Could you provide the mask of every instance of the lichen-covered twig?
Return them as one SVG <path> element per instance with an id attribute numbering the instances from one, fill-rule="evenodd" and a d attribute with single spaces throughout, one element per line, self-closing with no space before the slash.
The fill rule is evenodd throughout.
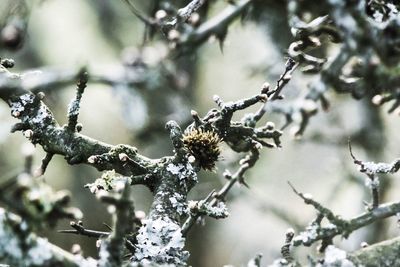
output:
<path id="1" fill-rule="evenodd" d="M 355 266 L 361 266 L 367 263 L 372 263 L 377 266 L 384 266 L 385 264 L 389 266 L 396 266 L 400 264 L 400 260 L 398 256 L 398 252 L 400 248 L 400 238 L 398 237 L 393 239 L 384 241 L 367 247 L 359 250 L 355 252 L 349 254 L 348 259 L 353 262 Z"/>
<path id="2" fill-rule="evenodd" d="M 107 239 L 103 240 L 101 244 L 99 266 L 120 266 L 123 264 L 124 250 L 126 244 L 131 253 L 134 254 L 134 246 L 132 243 L 133 239 L 132 238 L 135 233 L 135 214 L 132 200 L 130 198 L 130 185 L 127 183 L 120 183 L 116 193 L 103 192 L 98 194 L 100 200 L 115 207 L 116 211 L 113 217 L 114 222 L 112 227 L 113 229 Z"/>
<path id="3" fill-rule="evenodd" d="M 187 21 L 193 13 L 197 11 L 207 0 L 193 0 L 190 2 L 184 7 L 178 10 L 177 13 L 178 20 L 185 21 Z"/>
<path id="4" fill-rule="evenodd" d="M 350 154 L 353 159 L 354 163 L 355 164 L 359 166 L 359 171 L 368 175 L 379 174 L 383 174 L 396 173 L 400 168 L 400 159 L 396 159 L 392 162 L 390 163 L 386 163 L 378 162 L 380 163 L 370 162 L 365 162 L 357 159 L 354 155 L 352 149 L 350 141 L 349 143 L 349 148 Z"/>
<path id="5" fill-rule="evenodd" d="M 87 229 L 83 227 L 83 223 L 80 221 L 77 222 L 71 221 L 70 224 L 71 227 L 75 229 L 73 230 L 58 230 L 59 233 L 74 234 L 81 235 L 89 237 L 100 238 L 106 237 L 110 235 L 110 232 L 99 231 Z"/>
<path id="6" fill-rule="evenodd" d="M 112 146 L 93 139 L 75 132 L 72 132 L 60 126 L 55 119 L 53 115 L 39 97 L 27 91 L 10 80 L 8 88 L 5 84 L 1 90 L 0 97 L 10 105 L 13 116 L 21 120 L 17 127 L 14 127 L 15 130 L 21 130 L 30 131 L 28 138 L 35 144 L 40 144 L 47 153 L 63 155 L 69 164 L 75 164 L 84 163 L 92 165 L 100 170 L 110 170 L 114 169 L 123 174 L 130 176 L 141 175 L 145 173 L 141 166 L 145 166 L 154 164 L 151 160 L 137 153 L 136 149 L 128 146 Z M 125 153 L 137 164 L 126 166 L 125 162 L 119 159 L 119 153 Z M 134 179 L 133 183 L 141 183 L 143 180 Z M 18 81 L 20 78 L 16 75 L 13 80 Z M 12 75 L 9 73 L 4 75 Z"/>
<path id="7" fill-rule="evenodd" d="M 289 80 L 283 81 L 295 68 L 296 63 L 289 59 L 286 65 L 286 70 L 277 83 L 276 87 L 273 91 L 269 91 L 269 88 L 263 87 L 260 94 L 250 98 L 235 102 L 224 102 L 219 96 L 214 96 L 214 100 L 221 110 L 211 110 L 204 118 L 200 118 L 196 112 L 192 111 L 194 123 L 188 128 L 212 129 L 219 134 L 222 139 L 235 151 L 240 152 L 249 152 L 240 162 L 240 166 L 236 172 L 232 175 L 228 170 L 223 173 L 228 182 L 216 193 L 210 195 L 202 201 L 212 207 L 224 200 L 226 195 L 237 182 L 243 185 L 248 186 L 244 179 L 244 175 L 248 169 L 254 166 L 259 157 L 259 151 L 263 146 L 270 147 L 280 146 L 280 141 L 281 131 L 275 129 L 274 124 L 269 122 L 263 127 L 256 128 L 257 122 L 265 112 L 265 107 L 269 98 L 273 101 L 278 99 L 281 91 L 283 87 Z M 259 102 L 266 102 L 259 110 L 257 114 L 248 114 L 242 119 L 241 123 L 232 123 L 231 120 L 234 112 L 247 108 Z M 182 234 L 186 235 L 198 218 L 204 214 L 198 210 L 196 212 L 192 212 L 182 227 Z M 273 139 L 274 145 L 264 141 L 265 137 Z M 237 138 L 239 134 L 242 138 Z"/>
<path id="8" fill-rule="evenodd" d="M 246 8 L 252 4 L 252 0 L 240 0 L 236 4 L 227 7 L 216 16 L 210 19 L 204 23 L 194 30 L 182 35 L 180 39 L 177 42 L 177 47 L 187 52 L 189 46 L 191 50 L 195 47 L 205 42 L 209 37 L 213 35 L 217 36 L 224 36 L 226 33 L 228 25 L 234 21 L 238 17 L 239 17 Z"/>
<path id="9" fill-rule="evenodd" d="M 391 163 L 384 163 L 364 162 L 356 158 L 353 153 L 350 140 L 348 144 L 350 153 L 354 163 L 359 166 L 359 171 L 366 174 L 367 178 L 367 186 L 371 189 L 372 195 L 372 203 L 370 207 L 372 209 L 378 207 L 379 203 L 379 177 L 375 174 L 382 174 L 393 173 L 397 172 L 400 168 L 400 159 L 396 159 Z"/>
<path id="10" fill-rule="evenodd" d="M 297 246 L 301 245 L 308 246 L 318 241 L 330 242 L 336 236 L 340 235 L 346 238 L 354 231 L 368 225 L 391 216 L 393 216 L 400 212 L 400 202 L 395 202 L 382 204 L 374 209 L 347 220 L 341 218 L 333 213 L 333 212 L 316 201 L 310 196 L 296 191 L 298 195 L 304 199 L 305 203 L 313 206 L 319 213 L 319 219 L 313 223 L 304 231 L 295 236 L 293 240 L 293 245 Z M 330 223 L 326 226 L 321 225 L 321 221 L 324 217 L 328 219 Z"/>
<path id="11" fill-rule="evenodd" d="M 248 169 L 249 169 L 254 165 L 258 158 L 259 154 L 258 150 L 261 146 L 257 148 L 255 146 L 251 153 L 241 161 L 241 165 L 237 171 L 232 175 L 227 169 L 224 173 L 225 178 L 228 180 L 222 188 L 217 192 L 212 192 L 208 197 L 203 200 L 204 203 L 207 203 L 208 206 L 213 207 L 222 201 L 224 201 L 227 194 L 234 185 L 238 182 L 242 184 L 247 185 L 244 179 L 244 175 Z M 198 212 L 191 213 L 188 218 L 184 223 L 182 227 L 182 233 L 185 237 L 188 232 L 200 216 L 205 215 L 201 212 L 197 211 Z"/>
<path id="12" fill-rule="evenodd" d="M 399 50 L 392 47 L 398 47 L 400 37 L 398 15 L 398 7 L 388 2 L 380 4 L 379 8 L 374 7 L 374 1 L 355 1 L 350 4 L 334 1 L 322 1 L 318 7 L 314 6 L 311 1 L 301 1 L 288 1 L 289 22 L 296 41 L 289 46 L 288 52 L 291 57 L 298 62 L 303 71 L 309 73 L 317 75 L 303 101 L 316 103 L 320 100 L 323 110 L 329 109 L 329 102 L 324 94 L 331 88 L 340 93 L 350 94 L 357 99 L 365 97 L 373 98 L 374 103 L 381 105 L 388 101 L 395 100 L 389 112 L 397 111 L 400 104 L 398 93 L 398 77 L 393 73 L 398 73 Z M 288 107 L 278 106 L 272 110 L 284 114 L 287 118 L 286 126 L 294 121 L 294 118 L 301 116 L 301 121 L 293 129 L 294 134 L 298 136 L 302 135 L 311 117 L 316 114 L 316 109 L 312 112 L 304 112 L 295 104 Z M 326 43 L 341 43 L 340 51 L 330 59 L 324 55 L 329 54 Z M 305 12 L 316 13 L 311 21 L 303 21 Z M 311 54 L 311 50 L 319 51 L 323 58 L 318 58 Z M 351 63 L 354 58 L 359 59 L 357 64 Z M 389 36 L 384 33 L 389 31 L 393 33 Z M 316 8 L 310 9 L 310 5 Z M 349 71 L 345 66 L 350 67 Z"/>
<path id="13" fill-rule="evenodd" d="M 81 99 L 87 84 L 88 80 L 88 74 L 85 69 L 82 69 L 78 75 L 78 79 L 77 86 L 76 95 L 75 99 L 71 102 L 68 108 L 68 124 L 67 129 L 72 132 L 75 132 L 78 121 L 77 121 L 79 113 Z"/>
<path id="14" fill-rule="evenodd" d="M 50 243 L 46 239 L 38 237 L 28 228 L 26 220 L 1 208 L 0 209 L 0 247 L 2 248 L 1 259 L 2 264 L 7 264 L 11 266 L 68 266 L 75 267 L 86 266 L 93 267 L 97 266 L 97 261 L 91 258 L 86 259 L 79 255 L 74 255 Z"/>
<path id="15" fill-rule="evenodd" d="M 15 131 L 29 131 L 29 140 L 35 144 L 40 144 L 49 155 L 58 154 L 64 155 L 68 163 L 73 164 L 85 163 L 92 165 L 100 170 L 114 170 L 127 178 L 117 179 L 111 174 L 108 182 L 90 185 L 92 192 L 99 192 L 116 188 L 117 181 L 127 181 L 131 184 L 146 184 L 154 194 L 154 200 L 147 221 L 138 229 L 137 242 L 134 257 L 138 262 L 147 261 L 154 261 L 158 263 L 172 263 L 176 264 L 184 262 L 187 256 L 187 252 L 183 250 L 184 239 L 181 235 L 180 221 L 186 214 L 186 200 L 187 194 L 196 183 L 201 157 L 196 150 L 189 150 L 188 144 L 183 143 L 183 132 L 175 121 L 167 122 L 166 127 L 170 133 L 170 138 L 174 148 L 174 155 L 153 160 L 140 155 L 136 148 L 126 145 L 111 146 L 82 135 L 70 129 L 59 126 L 53 115 L 43 102 L 43 95 L 35 95 L 27 91 L 18 83 L 10 83 L 10 87 L 4 85 L 0 95 L 10 105 L 12 115 L 22 121 L 14 127 Z M 197 133 L 212 132 L 205 135 L 201 138 L 216 138 L 217 142 L 212 144 L 217 147 L 219 140 L 223 140 L 235 151 L 249 153 L 241 162 L 241 166 L 226 185 L 215 195 L 213 200 L 206 204 L 209 210 L 205 213 L 220 218 L 224 211 L 215 205 L 222 202 L 226 194 L 236 182 L 246 185 L 243 174 L 254 165 L 259 156 L 258 150 L 263 146 L 270 147 L 280 146 L 279 138 L 282 133 L 269 124 L 258 128 L 253 125 L 248 125 L 243 121 L 238 122 L 232 121 L 234 113 L 266 100 L 267 96 L 261 93 L 252 97 L 234 102 L 223 102 L 220 98 L 214 97 L 219 109 L 210 111 L 204 118 L 195 120 L 197 116 L 193 115 L 195 123 L 189 126 L 184 132 L 197 128 L 203 129 Z M 165 251 L 155 251 L 152 246 L 159 246 L 163 244 L 149 245 L 153 237 L 149 228 L 156 224 L 161 224 L 172 231 L 166 231 L 161 243 L 178 238 L 170 249 L 175 250 L 176 256 L 171 258 Z M 76 117 L 70 117 L 70 125 L 76 126 Z M 268 143 L 263 139 L 270 139 L 274 140 L 274 145 Z M 5 70 L 4 75 L 13 75 Z M 116 262 L 121 258 L 114 256 Z M 18 81 L 17 74 L 14 78 Z M 209 142 L 205 140 L 200 142 Z"/>
<path id="16" fill-rule="evenodd" d="M 293 71 L 294 72 L 298 65 L 297 61 L 296 63 L 292 58 L 289 58 L 286 63 L 284 72 L 280 76 L 280 77 L 276 83 L 276 85 L 274 89 L 270 90 L 269 85 L 270 84 L 264 84 L 263 89 L 263 93 L 267 94 L 268 98 L 265 103 L 263 107 L 258 110 L 253 116 L 251 120 L 255 122 L 259 121 L 265 113 L 266 112 L 267 104 L 272 101 L 282 98 L 280 94 L 283 89 L 290 80 L 292 76 Z"/>

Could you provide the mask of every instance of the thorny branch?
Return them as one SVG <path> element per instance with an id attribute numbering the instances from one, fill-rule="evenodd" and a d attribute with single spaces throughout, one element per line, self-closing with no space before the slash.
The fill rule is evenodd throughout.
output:
<path id="1" fill-rule="evenodd" d="M 322 1 L 318 7 L 310 10 L 311 1 L 301 1 L 289 0 L 287 6 L 290 25 L 292 29 L 292 33 L 296 40 L 291 44 L 287 52 L 291 58 L 298 62 L 303 72 L 313 74 L 317 76 L 309 86 L 308 92 L 304 96 L 302 105 L 274 105 L 272 111 L 285 114 L 287 122 L 284 127 L 295 121 L 294 118 L 300 117 L 301 119 L 293 129 L 294 134 L 298 136 L 302 135 L 310 119 L 317 111 L 317 102 L 320 101 L 323 109 L 327 110 L 330 105 L 325 95 L 331 87 L 339 93 L 351 94 L 355 98 L 368 97 L 378 106 L 390 101 L 394 101 L 389 111 L 397 113 L 400 105 L 398 90 L 398 71 L 400 34 L 399 32 L 398 7 L 390 3 L 382 3 L 376 7 L 374 1 L 356 1 L 352 3 L 331 1 Z M 337 43 L 341 45 L 340 49 L 334 56 L 319 58 L 314 56 L 314 51 L 324 55 L 328 53 L 327 48 L 329 43 Z M 304 21 L 306 11 L 316 15 L 310 21 Z M 380 42 L 383 38 L 386 42 Z M 386 35 L 390 31 L 391 35 Z M 357 59 L 357 63 L 353 63 Z"/>
<path id="2" fill-rule="evenodd" d="M 393 173 L 397 172 L 400 168 L 400 159 L 397 159 L 391 163 L 384 163 L 364 162 L 360 160 L 356 159 L 353 153 L 350 141 L 349 142 L 349 151 L 354 163 L 359 166 L 359 171 L 366 174 L 367 178 L 366 185 L 371 189 L 372 195 L 372 203 L 368 208 L 372 209 L 376 208 L 379 204 L 379 178 L 376 174 L 380 173 L 381 174 Z"/>
<path id="3" fill-rule="evenodd" d="M 71 83 L 71 74 L 64 80 L 57 76 L 38 83 L 27 82 L 26 77 L 8 71 L 15 63 L 2 59 L 0 63 L 0 98 L 10 106 L 12 116 L 20 120 L 13 128 L 13 132 L 22 131 L 25 137 L 34 144 L 40 144 L 47 153 L 37 174 L 43 174 L 54 155 L 63 155 L 69 164 L 89 164 L 100 170 L 109 170 L 99 180 L 88 186 L 103 201 L 115 207 L 114 224 L 110 233 L 86 230 L 80 223 L 71 225 L 74 229 L 66 232 L 106 238 L 101 244 L 99 266 L 120 266 L 123 262 L 123 250 L 129 251 L 132 261 L 142 265 L 147 263 L 185 265 L 189 254 L 184 250 L 185 236 L 198 217 L 206 215 L 216 218 L 226 218 L 225 197 L 236 183 L 247 185 L 244 176 L 259 158 L 259 150 L 263 147 L 279 147 L 281 133 L 270 121 L 260 127 L 255 126 L 268 110 L 283 113 L 287 119 L 282 129 L 292 123 L 296 114 L 301 116 L 294 135 L 302 135 L 309 120 L 317 111 L 316 101 L 320 101 L 324 110 L 330 107 L 325 94 L 331 86 L 338 92 L 352 94 L 354 98 L 369 97 L 378 105 L 394 100 L 389 112 L 398 111 L 400 104 L 398 86 L 398 69 L 400 36 L 397 6 L 380 9 L 370 2 L 354 1 L 350 3 L 337 1 L 321 1 L 321 7 L 325 15 L 310 13 L 314 18 L 310 21 L 303 21 L 306 2 L 290 0 L 287 5 L 295 39 L 288 51 L 290 58 L 275 88 L 270 91 L 269 85 L 265 85 L 259 94 L 241 101 L 225 102 L 218 96 L 213 97 L 219 108 L 210 110 L 202 119 L 197 112 L 192 111 L 193 123 L 183 130 L 174 120 L 166 124 L 174 150 L 174 155 L 155 159 L 151 159 L 139 154 L 136 148 L 126 145 L 109 145 L 80 134 L 81 126 L 77 123 L 81 98 L 87 83 L 87 76 L 80 72 L 76 97 L 71 103 L 68 114 L 68 125 L 60 126 L 45 103 L 44 94 L 34 90 L 52 88 L 54 84 Z M 332 251 L 331 242 L 336 235 L 346 237 L 354 231 L 376 221 L 400 213 L 400 202 L 379 204 L 377 187 L 374 187 L 372 208 L 360 215 L 348 220 L 343 219 L 308 195 L 298 191 L 292 186 L 293 191 L 307 203 L 317 209 L 318 215 L 305 231 L 294 237 L 292 231 L 288 232 L 282 254 L 287 262 L 291 262 L 290 246 L 309 245 L 322 240 L 322 250 Z M 194 0 L 176 12 L 171 20 L 160 18 L 147 18 L 130 5 L 133 12 L 145 23 L 159 28 L 166 33 L 174 51 L 181 53 L 191 52 L 214 34 L 222 43 L 230 24 L 255 1 L 241 0 L 230 6 L 213 18 L 197 26 L 184 23 L 208 1 Z M 210 193 L 203 201 L 187 203 L 187 194 L 197 182 L 197 173 L 203 165 L 200 161 L 203 155 L 197 155 L 181 140 L 191 132 L 222 139 L 233 151 L 247 153 L 236 172 L 232 175 L 227 169 L 223 175 L 228 181 L 219 191 Z M 77 220 L 79 213 L 66 207 L 69 199 L 65 193 L 50 194 L 49 199 L 40 199 L 29 190 L 48 190 L 43 183 L 32 179 L 32 157 L 27 157 L 24 173 L 9 180 L 0 188 L 3 192 L 12 192 L 10 199 L 2 193 L 2 200 L 15 208 L 16 212 L 24 215 L 30 228 L 35 220 L 51 223 L 52 218 L 70 217 Z M 34 237 L 29 241 L 25 240 L 28 232 L 20 218 L 1 210 L 0 226 L 1 234 L 11 239 L 18 235 L 23 237 L 16 241 L 19 246 L 35 249 L 38 242 L 42 244 L 38 249 L 48 252 L 38 265 L 44 262 L 57 265 L 61 258 L 72 266 L 96 262 L 74 257 L 64 252 L 60 252 L 42 239 Z M 289 81 L 294 70 L 300 66 L 306 72 L 318 74 L 301 104 L 295 107 L 273 103 L 284 98 L 280 92 Z M 133 204 L 129 197 L 129 184 L 144 184 L 153 192 L 154 198 L 149 215 L 139 223 L 135 219 Z M 355 158 L 350 148 L 350 152 L 355 164 L 375 183 L 377 173 L 395 173 L 400 167 L 400 159 L 390 164 L 363 162 Z M 326 53 L 324 44 L 328 43 L 325 37 L 330 41 L 341 43 L 340 52 L 328 61 L 328 56 L 316 57 L 309 51 L 316 49 Z M 256 114 L 247 114 L 241 121 L 232 121 L 233 114 L 261 102 L 265 103 Z M 115 84 L 113 77 L 99 77 L 98 82 Z M 37 212 L 38 204 L 47 203 L 50 208 L 41 213 Z M 11 203 L 15 195 L 27 201 L 22 206 L 18 201 Z M 125 84 L 144 82 L 136 76 Z M 252 261 L 256 266 L 260 266 L 260 256 Z M 360 59 L 357 64 L 350 64 L 353 57 Z M 330 223 L 324 227 L 321 223 L 325 217 Z M 10 255 L 11 263 L 20 260 Z M 33 260 L 27 257 L 27 265 L 31 265 Z M 347 65 L 351 65 L 348 72 L 343 71 Z M 272 139 L 272 144 L 265 140 Z"/>
<path id="4" fill-rule="evenodd" d="M 259 157 L 259 150 L 264 146 L 269 147 L 280 146 L 279 136 L 282 135 L 280 131 L 274 129 L 274 125 L 269 122 L 264 127 L 258 128 L 260 129 L 253 138 L 243 151 L 249 151 L 248 155 L 240 161 L 240 167 L 233 175 L 227 169 L 223 175 L 228 180 L 222 188 L 217 192 L 210 193 L 208 197 L 201 202 L 206 203 L 211 207 L 213 207 L 225 201 L 225 197 L 229 191 L 237 182 L 248 187 L 244 179 L 244 174 L 255 164 Z M 225 104 L 218 96 L 214 96 L 214 100 L 221 109 L 221 114 L 229 118 L 233 117 L 231 112 L 246 108 L 260 101 L 265 103 L 256 114 L 248 114 L 244 119 L 245 125 L 253 128 L 265 113 L 265 106 L 271 102 L 280 99 L 279 95 L 283 88 L 289 81 L 291 72 L 294 71 L 296 64 L 292 59 L 288 59 L 285 70 L 278 81 L 275 89 L 269 92 L 269 86 L 264 85 L 261 91 L 261 95 L 246 99 L 240 102 Z M 181 228 L 183 235 L 187 235 L 188 232 L 200 216 L 205 215 L 200 212 L 192 212 Z M 193 112 L 194 121 L 194 126 L 207 128 L 207 124 L 208 116 L 202 119 L 198 117 L 197 112 Z M 266 143 L 258 138 L 257 133 L 269 133 L 268 135 L 259 134 L 259 137 L 272 137 L 275 143 L 274 145 Z M 239 146 L 237 143 L 229 144 L 229 135 L 224 134 L 223 139 L 230 145 L 233 150 L 238 151 L 238 149 L 244 145 Z M 217 125 L 221 125 L 220 121 L 214 122 Z M 214 119 L 214 114 L 210 117 Z M 224 133 L 229 133 L 225 129 Z"/>
<path id="5" fill-rule="evenodd" d="M 311 195 L 298 192 L 297 190 L 293 188 L 294 192 L 304 200 L 306 204 L 311 205 L 318 211 L 318 219 L 311 223 L 306 229 L 306 231 L 300 233 L 293 238 L 293 245 L 298 246 L 300 245 L 309 246 L 318 241 L 321 241 L 331 243 L 334 237 L 340 235 L 346 238 L 354 231 L 379 220 L 393 216 L 400 212 L 400 202 L 385 203 L 380 205 L 374 209 L 347 220 L 343 219 L 339 216 L 334 214 L 331 210 L 325 207 L 313 199 Z M 322 226 L 321 222 L 324 217 L 329 221 L 328 225 Z"/>
<path id="6" fill-rule="evenodd" d="M 226 173 L 225 177 L 230 179 L 227 183 L 219 192 L 215 194 L 210 202 L 205 202 L 198 208 L 211 217 L 221 218 L 227 215 L 223 202 L 225 196 L 236 182 L 246 185 L 244 175 L 249 168 L 253 167 L 259 156 L 258 150 L 263 146 L 272 147 L 280 146 L 279 138 L 282 133 L 269 124 L 262 127 L 250 126 L 242 122 L 232 122 L 234 112 L 245 109 L 258 103 L 266 101 L 267 95 L 262 92 L 252 97 L 236 102 L 223 102 L 217 95 L 214 99 L 220 109 L 212 109 L 204 118 L 200 119 L 196 112 L 192 112 L 194 123 L 183 132 L 177 122 L 171 121 L 166 124 L 174 149 L 174 156 L 157 159 L 150 159 L 138 153 L 136 148 L 126 145 L 111 146 L 80 134 L 75 131 L 81 98 L 87 79 L 80 76 L 78 85 L 77 96 L 72 103 L 78 108 L 69 110 L 69 124 L 65 126 L 59 126 L 53 115 L 43 102 L 44 98 L 43 94 L 35 95 L 18 86 L 11 89 L 4 85 L 5 90 L 1 96 L 10 106 L 12 115 L 22 121 L 13 127 L 14 131 L 24 131 L 26 136 L 32 143 L 41 145 L 48 154 L 44 160 L 41 168 L 43 172 L 54 154 L 62 154 L 70 165 L 82 163 L 89 164 L 100 170 L 114 170 L 126 177 L 118 177 L 111 173 L 103 175 L 99 182 L 89 186 L 92 192 L 100 193 L 106 190 L 116 190 L 119 183 L 142 184 L 147 185 L 154 194 L 154 201 L 148 219 L 137 231 L 137 242 L 133 239 L 129 242 L 133 258 L 139 262 L 151 260 L 160 263 L 169 263 L 184 264 L 188 252 L 183 251 L 183 237 L 178 237 L 189 229 L 198 214 L 192 213 L 184 224 L 182 231 L 179 225 L 180 220 L 185 217 L 186 196 L 188 191 L 197 183 L 196 173 L 199 169 L 201 157 L 195 154 L 189 156 L 187 149 L 182 140 L 184 132 L 188 132 L 198 129 L 215 133 L 235 151 L 248 152 L 247 156 L 240 162 L 241 166 L 234 175 Z M 114 230 L 108 235 L 109 239 L 105 244 L 105 249 L 108 253 L 105 262 L 121 263 L 121 244 L 128 233 L 132 233 L 133 229 L 118 230 L 124 225 L 133 225 L 125 220 L 133 217 L 133 211 L 128 214 L 124 213 L 130 209 L 123 208 L 121 215 L 127 215 L 120 226 L 117 218 Z M 154 238 L 149 230 L 155 224 L 163 224 L 168 230 L 160 241 L 150 241 Z M 165 242 L 171 242 L 176 238 L 180 238 L 172 243 L 170 248 L 175 254 L 175 258 L 163 251 L 157 251 L 151 247 L 161 245 Z M 75 233 L 94 235 L 100 234 L 85 229 L 75 224 Z M 13 76 L 13 79 L 22 79 L 3 68 L 3 75 Z M 272 139 L 274 144 L 267 143 L 264 139 Z M 115 203 L 118 217 L 119 204 Z"/>
<path id="7" fill-rule="evenodd" d="M 71 227 L 75 229 L 73 230 L 58 230 L 59 233 L 75 234 L 79 235 L 83 235 L 89 237 L 99 238 L 106 237 L 110 235 L 110 232 L 107 232 L 92 230 L 84 228 L 83 225 L 82 221 L 78 221 L 78 222 L 71 221 L 70 224 Z"/>

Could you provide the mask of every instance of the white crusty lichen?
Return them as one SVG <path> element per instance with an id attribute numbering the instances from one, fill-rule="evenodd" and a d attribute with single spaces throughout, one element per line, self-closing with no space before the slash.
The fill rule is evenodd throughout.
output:
<path id="1" fill-rule="evenodd" d="M 16 237 L 18 236 L 14 235 L 12 231 L 6 222 L 7 219 L 5 210 L 0 208 L 0 259 L 10 259 L 11 262 L 6 262 L 10 264 L 11 264 L 15 261 L 21 259 L 23 254 L 22 255 L 20 240 Z"/>
<path id="2" fill-rule="evenodd" d="M 375 175 L 374 179 L 372 179 L 368 177 L 365 178 L 365 186 L 370 189 L 372 190 L 373 189 L 378 189 L 379 187 L 380 182 L 378 177 L 376 176 Z"/>
<path id="3" fill-rule="evenodd" d="M 28 104 L 32 104 L 34 100 L 34 95 L 29 93 L 25 94 L 24 94 L 18 97 L 16 100 L 10 101 L 11 114 L 15 117 L 19 117 L 22 111 L 23 112 L 25 110 L 25 106 Z"/>
<path id="4" fill-rule="evenodd" d="M 355 267 L 355 266 L 352 262 L 347 259 L 347 253 L 344 251 L 332 245 L 329 245 L 326 249 L 324 258 L 322 262 L 317 264 L 316 267 Z"/>
<path id="5" fill-rule="evenodd" d="M 184 196 L 176 192 L 169 198 L 172 208 L 173 207 L 179 215 L 183 215 L 186 214 L 187 210 L 187 205 L 185 201 L 186 199 Z"/>
<path id="6" fill-rule="evenodd" d="M 300 232 L 299 235 L 294 238 L 293 241 L 295 243 L 310 244 L 312 240 L 314 240 L 318 235 L 318 230 L 319 226 L 314 224 L 310 225 L 306 228 L 306 231 Z"/>
<path id="7" fill-rule="evenodd" d="M 74 99 L 75 100 L 72 100 L 68 106 L 68 115 L 71 116 L 75 116 L 79 115 L 80 103 L 78 100 Z"/>
<path id="8" fill-rule="evenodd" d="M 28 105 L 32 104 L 34 101 L 35 97 L 32 93 L 28 93 L 18 97 L 18 98 L 9 102 L 11 110 L 11 114 L 15 117 L 20 117 L 22 113 L 26 110 L 27 106 Z M 34 114 L 34 116 L 27 118 L 22 118 L 25 120 L 29 120 L 30 123 L 33 123 L 39 126 L 42 126 L 47 118 L 51 118 L 52 115 L 45 105 L 41 104 L 40 104 L 39 108 L 36 110 L 36 114 Z"/>
<path id="9" fill-rule="evenodd" d="M 49 112 L 44 105 L 40 105 L 39 109 L 37 111 L 35 116 L 31 118 L 31 121 L 36 124 L 43 124 L 43 123 L 47 118 L 51 117 L 50 113 Z"/>
<path id="10" fill-rule="evenodd" d="M 26 264 L 26 266 L 32 266 L 30 265 L 37 266 L 43 266 L 45 262 L 51 259 L 52 257 L 52 251 L 51 246 L 47 240 L 48 239 L 41 238 L 37 238 L 36 240 L 36 244 L 29 249 L 27 253 Z"/>
<path id="11" fill-rule="evenodd" d="M 136 252 L 134 256 L 135 260 L 146 266 L 145 264 L 153 263 L 160 264 L 174 264 L 177 266 L 185 266 L 189 253 L 183 250 L 185 238 L 182 235 L 180 226 L 167 217 L 160 217 L 158 218 L 145 220 L 137 235 L 137 239 Z"/>
<path id="12" fill-rule="evenodd" d="M 43 266 L 48 260 L 52 258 L 52 253 L 50 245 L 46 239 L 40 238 L 34 238 L 33 234 L 30 234 L 25 240 L 20 240 L 18 235 L 13 231 L 17 230 L 12 228 L 7 221 L 12 220 L 15 215 L 7 214 L 4 209 L 0 209 L 0 258 L 3 262 L 12 266 Z M 25 223 L 22 222 L 18 225 L 22 228 L 18 230 L 22 233 L 26 230 Z"/>
<path id="13" fill-rule="evenodd" d="M 221 202 L 221 201 L 214 205 L 211 205 L 211 204 L 204 201 L 189 201 L 188 208 L 190 213 L 195 214 L 207 215 L 213 218 L 220 219 L 225 218 L 229 216 L 229 213 L 226 206 L 224 202 Z"/>
<path id="14" fill-rule="evenodd" d="M 28 233 L 28 226 L 26 221 L 21 221 L 19 217 L 0 208 L 0 255 L 1 263 L 6 265 L 19 267 L 42 266 L 50 266 L 54 259 L 58 257 L 62 257 L 62 250 L 54 250 L 54 246 L 45 238 L 38 237 L 33 233 Z M 74 259 L 74 264 L 83 267 L 93 267 L 97 266 L 97 261 L 91 258 L 86 259 L 79 255 L 76 255 Z M 53 254 L 57 252 L 61 254 Z"/>
<path id="15" fill-rule="evenodd" d="M 362 162 L 362 166 L 360 166 L 360 170 L 362 170 L 366 172 L 367 174 L 386 173 L 391 173 L 394 167 L 395 167 L 396 161 L 394 162 L 389 164 L 380 162 L 379 163 L 371 162 Z"/>
<path id="16" fill-rule="evenodd" d="M 178 163 L 179 164 L 174 164 L 172 163 L 168 164 L 166 170 L 172 174 L 178 177 L 180 184 L 185 187 L 187 186 L 187 182 L 197 182 L 197 174 L 194 170 L 193 166 L 188 162 L 186 164 Z"/>
<path id="17" fill-rule="evenodd" d="M 219 219 L 221 218 L 225 218 L 229 216 L 229 213 L 225 204 L 225 203 L 220 201 L 214 206 L 209 205 L 211 204 L 207 204 L 205 205 L 206 211 L 208 216 Z"/>
<path id="18" fill-rule="evenodd" d="M 100 240 L 102 241 L 100 246 L 99 255 L 98 266 L 107 266 L 110 260 L 109 259 L 111 254 L 109 253 L 108 248 L 109 242 L 106 240 Z"/>

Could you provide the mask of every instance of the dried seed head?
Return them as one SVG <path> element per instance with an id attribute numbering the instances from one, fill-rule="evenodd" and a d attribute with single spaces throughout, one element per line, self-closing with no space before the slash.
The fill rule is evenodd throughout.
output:
<path id="1" fill-rule="evenodd" d="M 183 137 L 183 141 L 185 146 L 198 162 L 200 167 L 206 170 L 210 170 L 211 171 L 215 169 L 215 163 L 219 158 L 221 150 L 220 152 L 219 144 L 221 141 L 217 133 L 210 131 L 205 131 L 201 129 L 194 129 L 187 133 Z"/>

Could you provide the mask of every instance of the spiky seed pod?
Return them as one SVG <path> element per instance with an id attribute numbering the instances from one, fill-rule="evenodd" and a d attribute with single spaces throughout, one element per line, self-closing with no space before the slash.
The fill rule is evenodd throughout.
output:
<path id="1" fill-rule="evenodd" d="M 219 142 L 220 144 L 221 140 L 217 133 L 210 131 L 206 131 L 202 129 L 193 129 L 183 135 L 183 140 L 184 146 L 189 150 L 190 154 L 194 156 L 198 163 L 201 168 L 212 171 L 215 169 L 215 162 L 219 159 L 220 153 Z"/>

